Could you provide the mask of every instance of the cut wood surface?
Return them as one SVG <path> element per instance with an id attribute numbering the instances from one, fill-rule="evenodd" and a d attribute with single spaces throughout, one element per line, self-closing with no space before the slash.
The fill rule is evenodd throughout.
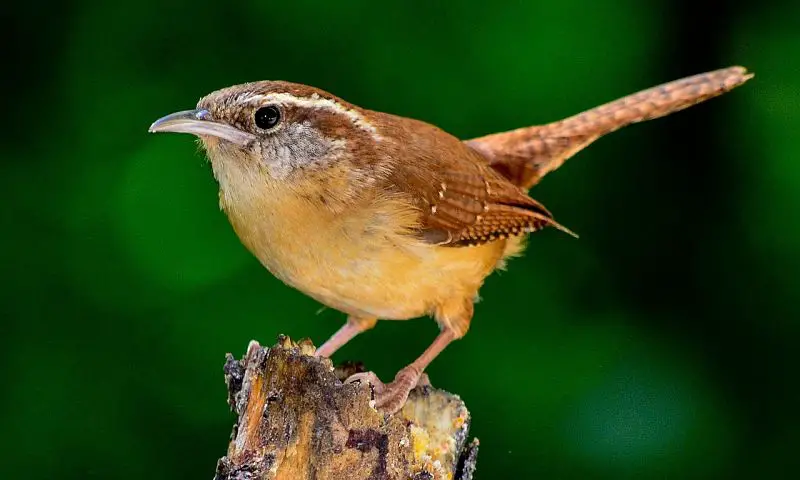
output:
<path id="1" fill-rule="evenodd" d="M 293 342 L 287 337 L 280 337 L 278 343 L 269 349 L 251 341 L 243 360 L 237 360 L 229 353 L 225 367 L 225 377 L 228 388 L 228 403 L 237 415 L 226 457 L 219 459 L 215 480 L 279 480 L 320 479 L 372 480 L 395 479 L 431 480 L 472 480 L 479 445 L 477 439 L 468 442 L 469 413 L 460 397 L 429 386 L 420 386 L 413 390 L 402 410 L 393 415 L 386 416 L 375 409 L 370 385 L 364 384 L 343 384 L 342 380 L 359 369 L 351 364 L 334 368 L 330 360 L 314 357 L 314 347 L 309 341 Z"/>

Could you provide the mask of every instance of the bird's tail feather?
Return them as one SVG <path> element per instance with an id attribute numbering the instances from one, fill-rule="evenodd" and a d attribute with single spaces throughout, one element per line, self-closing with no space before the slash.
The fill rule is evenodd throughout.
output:
<path id="1" fill-rule="evenodd" d="M 528 127 L 468 140 L 467 144 L 484 155 L 489 161 L 492 167 L 518 186 L 526 189 L 536 184 L 547 173 L 556 169 L 569 158 L 601 136 L 633 123 L 658 118 L 691 106 L 727 92 L 749 80 L 753 75 L 742 67 L 734 66 L 681 79 L 644 90 L 556 122 L 539 126 Z"/>

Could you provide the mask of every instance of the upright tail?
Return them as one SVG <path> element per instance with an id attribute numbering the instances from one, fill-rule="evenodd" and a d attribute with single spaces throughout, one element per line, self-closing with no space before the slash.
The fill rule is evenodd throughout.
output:
<path id="1" fill-rule="evenodd" d="M 681 79 L 641 91 L 554 123 L 517 129 L 507 132 L 494 134 L 466 141 L 468 145 L 483 154 L 489 161 L 492 167 L 518 186 L 526 189 L 532 187 L 547 173 L 558 168 L 566 160 L 598 138 L 627 125 L 664 116 L 691 106 L 727 92 L 749 80 L 753 75 L 743 67 L 735 66 Z"/>

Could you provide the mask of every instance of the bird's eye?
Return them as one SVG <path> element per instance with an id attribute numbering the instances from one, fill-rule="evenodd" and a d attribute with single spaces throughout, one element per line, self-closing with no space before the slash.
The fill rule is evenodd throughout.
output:
<path id="1" fill-rule="evenodd" d="M 280 120 L 280 110 L 275 106 L 265 106 L 267 107 L 262 107 L 256 110 L 254 117 L 256 126 L 265 130 L 275 127 Z"/>

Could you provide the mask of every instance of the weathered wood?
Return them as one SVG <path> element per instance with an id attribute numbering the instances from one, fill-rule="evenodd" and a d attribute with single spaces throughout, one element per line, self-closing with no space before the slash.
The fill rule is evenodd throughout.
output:
<path id="1" fill-rule="evenodd" d="M 352 365 L 335 370 L 329 360 L 313 357 L 314 347 L 309 341 L 294 343 L 287 337 L 281 337 L 275 346 L 267 349 L 252 341 L 243 360 L 236 360 L 229 353 L 225 367 L 229 405 L 238 416 L 226 456 L 218 461 L 215 480 L 281 480 L 320 479 L 372 480 L 395 479 L 431 480 L 472 480 L 479 445 L 477 439 L 467 443 L 470 414 L 458 396 L 428 386 L 416 387 L 402 411 L 387 417 L 375 410 L 370 385 L 343 384 L 341 380 L 356 370 Z"/>

